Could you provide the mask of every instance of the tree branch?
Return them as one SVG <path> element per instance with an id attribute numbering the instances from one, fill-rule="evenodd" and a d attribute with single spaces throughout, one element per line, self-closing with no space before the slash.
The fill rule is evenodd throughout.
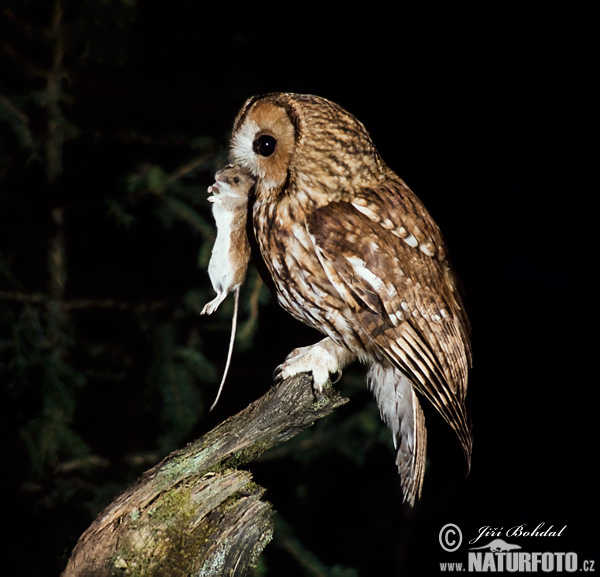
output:
<path id="1" fill-rule="evenodd" d="M 224 575 L 243 576 L 256 566 L 259 555 L 270 540 L 273 532 L 272 509 L 269 503 L 262 500 L 264 489 L 254 483 L 250 471 L 237 470 L 239 466 L 252 460 L 265 451 L 290 439 L 347 401 L 330 387 L 325 389 L 325 394 L 315 400 L 310 376 L 301 375 L 282 382 L 237 414 L 227 419 L 195 442 L 173 453 L 144 474 L 109 505 L 82 535 L 73 551 L 63 577 L 101 577 L 115 575 L 166 575 L 175 576 L 202 575 L 207 577 Z"/>

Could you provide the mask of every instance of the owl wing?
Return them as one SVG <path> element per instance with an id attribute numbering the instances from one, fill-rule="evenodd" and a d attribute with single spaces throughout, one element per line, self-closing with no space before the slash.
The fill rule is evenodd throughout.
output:
<path id="1" fill-rule="evenodd" d="M 356 322 L 372 341 L 366 345 L 369 353 L 389 361 L 401 369 L 413 383 L 418 392 L 427 398 L 456 432 L 470 462 L 471 436 L 464 403 L 471 357 L 468 322 L 446 258 L 446 249 L 439 229 L 417 197 L 399 179 L 387 181 L 375 188 L 365 189 L 346 200 L 336 201 L 315 210 L 307 220 L 307 229 L 328 278 L 352 312 Z"/>

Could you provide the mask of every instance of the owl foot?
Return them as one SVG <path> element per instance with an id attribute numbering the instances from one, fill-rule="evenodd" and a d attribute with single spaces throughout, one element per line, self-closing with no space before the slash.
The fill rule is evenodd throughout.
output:
<path id="1" fill-rule="evenodd" d="M 333 384 L 341 378 L 343 368 L 355 359 L 354 355 L 345 349 L 337 345 L 327 338 L 311 346 L 296 348 L 288 355 L 283 363 L 276 368 L 274 375 L 276 381 L 283 380 L 302 373 L 310 373 L 313 380 L 313 387 L 318 394 L 322 394 L 324 387 L 329 380 Z"/>

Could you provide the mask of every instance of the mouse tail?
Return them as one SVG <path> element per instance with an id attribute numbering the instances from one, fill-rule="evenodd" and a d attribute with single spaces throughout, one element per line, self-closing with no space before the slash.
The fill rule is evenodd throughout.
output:
<path id="1" fill-rule="evenodd" d="M 239 298 L 240 288 L 238 287 L 234 292 L 234 306 L 230 340 L 228 354 L 223 376 L 214 402 L 208 411 L 212 411 L 217 404 L 221 395 L 228 372 L 230 366 L 237 328 L 237 320 L 239 304 Z"/>

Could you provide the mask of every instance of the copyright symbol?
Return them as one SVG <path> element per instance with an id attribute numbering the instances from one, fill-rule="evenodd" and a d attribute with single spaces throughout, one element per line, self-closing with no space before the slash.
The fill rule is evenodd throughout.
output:
<path id="1" fill-rule="evenodd" d="M 442 527 L 439 534 L 439 541 L 442 548 L 448 552 L 454 552 L 459 548 L 462 542 L 462 533 L 459 527 L 455 524 L 449 523 Z"/>

